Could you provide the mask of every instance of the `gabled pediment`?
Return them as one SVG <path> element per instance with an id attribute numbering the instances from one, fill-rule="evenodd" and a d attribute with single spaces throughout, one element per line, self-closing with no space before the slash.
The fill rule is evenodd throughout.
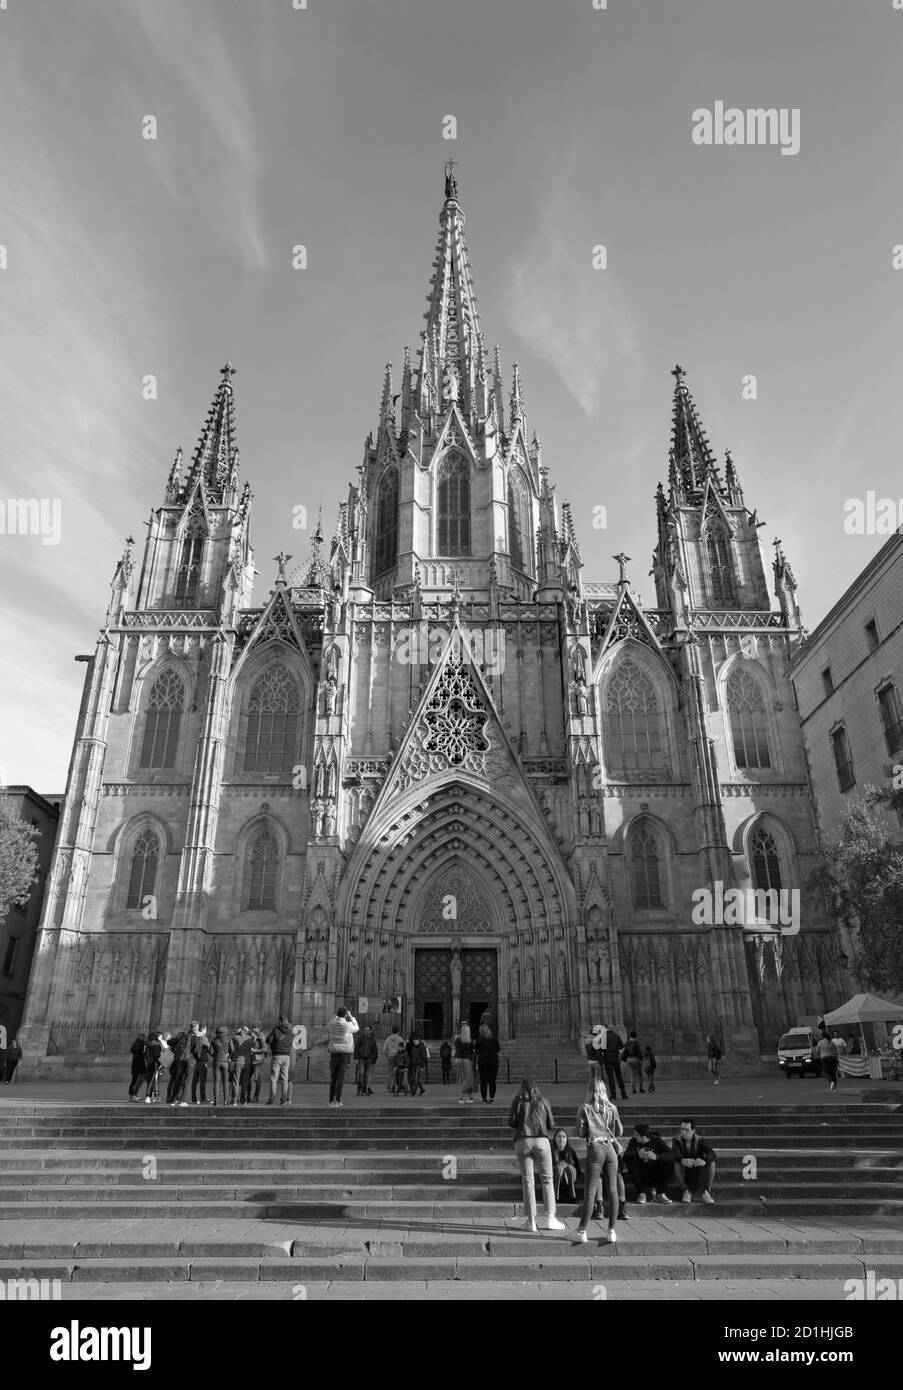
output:
<path id="1" fill-rule="evenodd" d="M 623 640 L 632 639 L 649 647 L 663 658 L 662 650 L 656 635 L 638 603 L 632 597 L 626 585 L 623 585 L 611 612 L 596 658 L 596 668 L 612 646 Z"/>
<path id="2" fill-rule="evenodd" d="M 288 588 L 280 582 L 276 587 L 267 605 L 262 611 L 248 634 L 240 656 L 233 670 L 234 677 L 253 653 L 265 643 L 278 641 L 298 652 L 309 676 L 312 690 L 316 688 L 317 679 L 309 653 L 291 606 Z"/>

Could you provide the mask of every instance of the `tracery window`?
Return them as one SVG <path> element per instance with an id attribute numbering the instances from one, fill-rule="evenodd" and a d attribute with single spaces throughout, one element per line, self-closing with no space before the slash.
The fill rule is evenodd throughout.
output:
<path id="1" fill-rule="evenodd" d="M 533 575 L 533 553 L 531 512 L 526 485 L 517 471 L 513 470 L 509 477 L 508 488 L 509 532 L 510 539 L 509 546 L 512 565 L 517 569 Z"/>
<path id="2" fill-rule="evenodd" d="M 301 697 L 298 685 L 282 662 L 274 662 L 266 668 L 255 684 L 250 694 L 243 771 L 274 774 L 288 772 L 294 764 L 299 740 Z"/>
<path id="3" fill-rule="evenodd" d="M 466 556 L 470 554 L 471 541 L 470 528 L 470 470 L 466 459 L 455 454 L 445 456 L 439 467 L 437 493 L 437 553 L 442 556 Z"/>
<path id="4" fill-rule="evenodd" d="M 170 668 L 162 672 L 154 682 L 148 698 L 140 762 L 142 769 L 170 768 L 175 766 L 180 727 L 184 703 L 184 686 L 176 672 Z"/>
<path id="5" fill-rule="evenodd" d="M 277 874 L 279 862 L 279 848 L 277 839 L 271 830 L 264 826 L 253 837 L 247 849 L 245 879 L 246 889 L 244 906 L 248 910 L 275 910 Z"/>
<path id="6" fill-rule="evenodd" d="M 741 666 L 737 666 L 731 673 L 727 685 L 727 700 L 735 761 L 738 768 L 768 768 L 772 765 L 769 751 L 764 704 L 761 687 L 752 674 Z"/>
<path id="7" fill-rule="evenodd" d="M 126 909 L 141 908 L 146 897 L 154 895 L 160 854 L 160 841 L 154 830 L 148 829 L 141 832 L 133 845 L 126 902 Z"/>
<path id="8" fill-rule="evenodd" d="M 709 584 L 710 601 L 713 607 L 735 608 L 737 603 L 736 583 L 729 545 L 729 539 L 721 525 L 715 523 L 707 526 L 705 532 L 705 547 Z"/>
<path id="9" fill-rule="evenodd" d="M 630 831 L 630 867 L 634 908 L 638 910 L 661 910 L 664 905 L 662 890 L 662 880 L 658 837 L 649 826 L 641 822 Z"/>
<path id="10" fill-rule="evenodd" d="M 618 664 L 607 685 L 606 700 L 608 742 L 607 747 L 607 761 L 610 769 L 621 771 L 664 767 L 660 718 L 654 686 L 648 676 L 632 661 L 625 659 Z"/>
<path id="11" fill-rule="evenodd" d="M 189 521 L 184 532 L 176 585 L 175 600 L 175 607 L 190 608 L 197 604 L 206 531 L 205 521 L 201 515 L 195 513 Z"/>
<path id="12" fill-rule="evenodd" d="M 379 485 L 377 511 L 377 526 L 375 556 L 375 577 L 394 567 L 397 557 L 399 510 L 399 476 L 397 468 L 392 468 L 386 474 Z"/>

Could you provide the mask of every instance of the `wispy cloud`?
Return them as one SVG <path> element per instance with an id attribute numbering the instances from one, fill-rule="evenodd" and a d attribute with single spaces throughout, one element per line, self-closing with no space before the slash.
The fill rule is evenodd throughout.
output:
<path id="1" fill-rule="evenodd" d="M 504 301 L 509 326 L 539 358 L 551 364 L 570 393 L 589 417 L 597 415 L 602 381 L 618 371 L 633 375 L 639 370 L 640 360 L 635 310 L 609 270 L 592 269 L 592 250 L 572 213 L 564 190 L 553 192 L 545 190 L 534 234 L 509 266 Z"/>

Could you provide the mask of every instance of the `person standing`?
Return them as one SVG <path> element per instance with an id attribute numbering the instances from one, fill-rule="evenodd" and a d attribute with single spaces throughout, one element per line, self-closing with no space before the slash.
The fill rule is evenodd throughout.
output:
<path id="1" fill-rule="evenodd" d="M 293 1026 L 286 1016 L 280 1016 L 276 1024 L 266 1040 L 272 1059 L 270 1078 L 270 1095 L 266 1103 L 270 1105 L 275 1103 L 278 1091 L 282 1088 L 281 1104 L 287 1104 L 290 1098 L 292 1050 L 294 1037 Z"/>
<path id="2" fill-rule="evenodd" d="M 251 1067 L 252 1047 L 250 1031 L 246 1025 L 242 1025 L 233 1036 L 230 1043 L 230 1055 L 232 1066 L 232 1080 L 231 1103 L 234 1106 L 247 1103 Z"/>
<path id="3" fill-rule="evenodd" d="M 469 1026 L 465 1023 L 459 1023 L 459 1030 L 454 1039 L 455 1056 L 458 1068 L 458 1077 L 461 1093 L 459 1104 L 474 1104 L 474 1047 Z"/>
<path id="4" fill-rule="evenodd" d="M 262 1026 L 260 1022 L 253 1022 L 252 1027 L 251 1042 L 252 1046 L 251 1057 L 251 1082 L 249 1090 L 249 1102 L 254 1103 L 259 1103 L 263 1072 L 267 1054 L 267 1044 L 262 1032 Z"/>
<path id="5" fill-rule="evenodd" d="M 11 1085 L 15 1071 L 23 1055 L 23 1051 L 20 1043 L 17 1037 L 12 1040 L 7 1051 L 3 1080 L 5 1085 Z"/>
<path id="6" fill-rule="evenodd" d="M 206 1088 L 210 1043 L 207 1033 L 206 1026 L 198 1028 L 196 1043 L 197 1051 L 196 1063 L 191 1084 L 191 1099 L 193 1104 L 207 1105 Z"/>
<path id="7" fill-rule="evenodd" d="M 534 1164 L 538 1170 L 542 1186 L 547 1230 L 564 1230 L 566 1225 L 557 1218 L 550 1137 L 556 1126 L 549 1103 L 530 1079 L 524 1079 L 510 1107 L 507 1124 L 515 1131 L 515 1151 L 521 1175 L 525 1218 L 524 1228 L 533 1233 L 537 1232 Z"/>
<path id="8" fill-rule="evenodd" d="M 452 1046 L 447 1040 L 442 1042 L 439 1053 L 442 1073 L 442 1082 L 444 1086 L 450 1084 L 452 1057 Z"/>
<path id="9" fill-rule="evenodd" d="M 609 1025 L 605 1031 L 605 1041 L 602 1059 L 606 1076 L 608 1093 L 616 1097 L 619 1089 L 622 1098 L 626 1100 L 627 1096 L 620 1065 L 620 1057 L 624 1044 L 622 1039 Z"/>
<path id="10" fill-rule="evenodd" d="M 722 1054 L 712 1035 L 706 1035 L 707 1063 L 709 1071 L 713 1075 L 715 1085 L 719 1085 L 719 1064 L 722 1057 Z"/>
<path id="11" fill-rule="evenodd" d="M 329 1108 L 338 1108 L 343 1104 L 341 1099 L 345 1075 L 354 1051 L 354 1035 L 359 1032 L 359 1025 L 347 1008 L 341 1007 L 328 1025 L 328 1050 L 330 1058 L 330 1075 Z"/>
<path id="12" fill-rule="evenodd" d="M 411 1095 L 426 1095 L 422 1082 L 422 1077 L 429 1058 L 429 1051 L 419 1034 L 415 1032 L 412 1039 L 412 1047 L 410 1053 L 411 1081 Z"/>
<path id="13" fill-rule="evenodd" d="M 0 1023 L 0 1074 L 5 1077 L 5 1073 L 7 1054 L 7 1030 L 4 1024 Z"/>
<path id="14" fill-rule="evenodd" d="M 608 1203 L 608 1229 L 605 1243 L 613 1244 L 617 1242 L 616 1223 L 620 1208 L 618 1188 L 618 1159 L 622 1149 L 617 1141 L 623 1130 L 616 1106 L 609 1100 L 604 1083 L 596 1079 L 592 1084 L 591 1097 L 579 1108 L 577 1116 L 577 1135 L 587 1140 L 586 1169 L 583 1212 L 576 1233 L 577 1242 L 587 1242 L 587 1227 L 592 1217 L 597 1191 L 601 1188 Z"/>
<path id="15" fill-rule="evenodd" d="M 484 1103 L 495 1103 L 496 1083 L 499 1067 L 500 1044 L 487 1024 L 481 1024 L 475 1044 L 475 1051 L 479 1078 L 481 1098 Z"/>
<path id="16" fill-rule="evenodd" d="M 658 1132 L 651 1130 L 648 1123 L 640 1123 L 634 1126 L 633 1136 L 628 1143 L 624 1156 L 624 1165 L 637 1191 L 639 1204 L 644 1204 L 649 1200 L 657 1200 L 662 1204 L 671 1204 L 666 1192 L 667 1185 L 673 1178 L 675 1160 L 671 1149 Z"/>
<path id="17" fill-rule="evenodd" d="M 399 1046 L 405 1047 L 405 1041 L 399 1030 L 395 1029 L 386 1039 L 383 1048 L 384 1055 L 387 1065 L 387 1074 L 386 1091 L 393 1094 L 395 1090 L 395 1069 L 394 1065 Z"/>
<path id="18" fill-rule="evenodd" d="M 131 1078 L 128 1090 L 128 1099 L 137 1101 L 139 1091 L 147 1073 L 146 1048 L 146 1035 L 140 1032 L 131 1046 Z"/>
<path id="19" fill-rule="evenodd" d="M 394 1093 L 400 1095 L 409 1093 L 407 1078 L 411 1066 L 406 1047 L 402 1041 L 392 1061 L 394 1080 Z"/>
<path id="20" fill-rule="evenodd" d="M 821 1064 L 823 1073 L 828 1077 L 830 1091 L 835 1091 L 837 1087 L 839 1061 L 837 1044 L 825 1033 L 820 1038 L 816 1048 L 816 1055 Z"/>
<path id="21" fill-rule="evenodd" d="M 692 1193 L 701 1191 L 703 1202 L 711 1204 L 714 1200 L 711 1190 L 715 1175 L 716 1152 L 696 1133 L 694 1119 L 686 1118 L 680 1122 L 680 1130 L 673 1143 L 672 1149 L 675 1161 L 675 1175 L 682 1189 L 682 1203 L 691 1204 Z"/>
<path id="22" fill-rule="evenodd" d="M 361 1096 L 372 1096 L 373 1092 L 370 1088 L 370 1081 L 373 1067 L 378 1058 L 378 1045 L 371 1026 L 366 1025 L 359 1034 L 355 1044 L 354 1055 L 358 1065 L 357 1094 Z"/>
<path id="23" fill-rule="evenodd" d="M 623 1051 L 623 1056 L 627 1066 L 631 1082 L 632 1094 L 636 1094 L 639 1087 L 639 1094 L 645 1094 L 642 1082 L 643 1056 L 637 1033 L 634 1029 L 629 1034 L 627 1042 Z"/>
<path id="24" fill-rule="evenodd" d="M 644 1052 L 642 1068 L 647 1084 L 647 1090 L 650 1094 L 655 1092 L 655 1073 L 657 1069 L 657 1060 L 651 1046 L 647 1045 Z"/>
<path id="25" fill-rule="evenodd" d="M 230 1055 L 230 1046 L 227 1029 L 223 1024 L 216 1028 L 211 1049 L 213 1072 L 213 1086 L 214 1104 L 226 1106 L 229 1101 Z"/>
<path id="26" fill-rule="evenodd" d="M 189 1094 L 196 1062 L 198 1022 L 192 1021 L 188 1030 L 179 1035 L 173 1047 L 173 1063 L 170 1069 L 169 1103 L 174 1106 L 186 1107 L 189 1103 L 185 1096 Z"/>

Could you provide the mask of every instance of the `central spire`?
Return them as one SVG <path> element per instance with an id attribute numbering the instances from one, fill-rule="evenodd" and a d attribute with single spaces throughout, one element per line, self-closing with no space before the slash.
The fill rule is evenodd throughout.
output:
<path id="1" fill-rule="evenodd" d="M 440 216 L 440 230 L 433 267 L 421 356 L 420 383 L 422 409 L 429 409 L 430 398 L 445 405 L 456 399 L 467 412 L 473 409 L 477 381 L 484 372 L 482 331 L 480 326 L 469 256 L 464 234 L 465 217 L 458 202 L 457 182 L 454 173 L 455 161 L 449 160 L 445 167 L 445 200 Z"/>

